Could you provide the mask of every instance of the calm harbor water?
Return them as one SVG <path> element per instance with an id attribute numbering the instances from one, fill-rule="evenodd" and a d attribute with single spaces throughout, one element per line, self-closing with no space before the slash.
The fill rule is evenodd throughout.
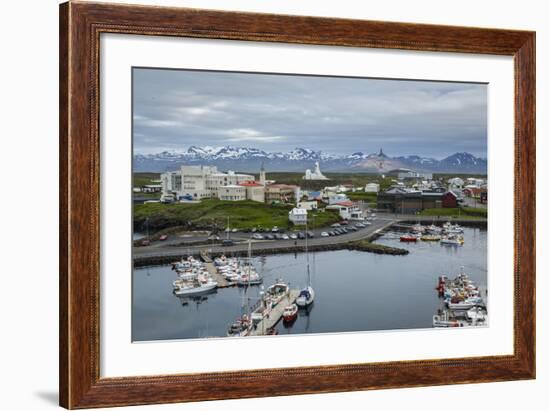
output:
<path id="1" fill-rule="evenodd" d="M 440 245 L 436 242 L 400 243 L 398 238 L 390 233 L 379 239 L 377 243 L 410 249 L 407 256 L 380 255 L 348 250 L 310 253 L 309 257 L 313 273 L 312 283 L 316 293 L 315 302 L 307 311 L 301 310 L 298 319 L 288 327 L 279 322 L 277 326 L 280 334 L 289 334 L 431 328 L 433 315 L 441 305 L 434 288 L 439 275 L 446 274 L 454 277 L 463 265 L 467 275 L 485 290 L 487 285 L 487 230 L 466 227 L 464 235 L 465 243 L 462 247 Z M 133 340 L 138 341 L 214 337 L 224 337 L 229 324 L 240 315 L 245 299 L 245 289 L 236 287 L 217 290 L 211 294 L 196 298 L 183 300 L 172 294 L 172 283 L 177 276 L 169 265 L 135 269 L 133 275 L 133 299 L 132 324 Z M 301 288 L 306 282 L 305 254 L 282 254 L 254 258 L 254 263 L 259 272 L 263 273 L 266 288 L 278 278 L 290 281 L 292 288 Z M 249 295 L 252 304 L 256 301 L 261 287 L 250 287 Z"/>

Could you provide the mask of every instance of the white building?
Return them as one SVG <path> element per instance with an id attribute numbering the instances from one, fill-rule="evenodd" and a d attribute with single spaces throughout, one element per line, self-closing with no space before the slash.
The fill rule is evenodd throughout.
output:
<path id="1" fill-rule="evenodd" d="M 353 220 L 360 221 L 364 220 L 363 211 L 352 202 L 350 201 L 342 202 L 330 205 L 325 208 L 328 210 L 334 210 L 338 211 L 340 218 L 347 220 Z"/>
<path id="2" fill-rule="evenodd" d="M 329 193 L 328 200 L 328 204 L 331 205 L 343 202 L 349 201 L 349 199 L 346 194 L 338 193 Z"/>
<path id="3" fill-rule="evenodd" d="M 328 178 L 323 175 L 320 170 L 319 162 L 317 160 L 315 163 L 315 168 L 313 172 L 309 169 L 305 170 L 305 174 L 303 177 L 304 180 L 328 180 Z"/>
<path id="4" fill-rule="evenodd" d="M 289 213 L 289 219 L 293 224 L 298 225 L 303 225 L 307 223 L 307 210 L 302 208 L 293 208 Z"/>
<path id="5" fill-rule="evenodd" d="M 246 200 L 246 187 L 238 185 L 229 185 L 218 188 L 218 199 L 225 201 L 241 201 Z"/>
<path id="6" fill-rule="evenodd" d="M 318 204 L 317 201 L 299 201 L 297 204 L 297 208 L 304 209 L 309 210 L 307 211 L 315 210 L 318 208 Z"/>
<path id="7" fill-rule="evenodd" d="M 246 174 L 238 174 L 231 171 L 225 173 L 218 171 L 215 166 L 190 166 L 182 165 L 179 171 L 166 172 L 161 175 L 162 194 L 165 196 L 172 194 L 177 198 L 185 197 L 197 200 L 208 198 L 219 198 L 218 192 L 220 188 L 231 186 L 236 186 L 241 183 L 254 180 L 254 176 Z"/>
<path id="8" fill-rule="evenodd" d="M 265 202 L 265 186 L 260 183 L 252 181 L 238 184 L 241 186 L 246 188 L 246 199 L 259 202 Z"/>
<path id="9" fill-rule="evenodd" d="M 376 183 L 369 183 L 365 185 L 364 192 L 374 193 L 378 193 L 380 189 L 380 185 Z"/>
<path id="10" fill-rule="evenodd" d="M 462 189 L 464 185 L 464 180 L 458 177 L 456 177 L 448 180 L 449 188 L 451 188 Z"/>

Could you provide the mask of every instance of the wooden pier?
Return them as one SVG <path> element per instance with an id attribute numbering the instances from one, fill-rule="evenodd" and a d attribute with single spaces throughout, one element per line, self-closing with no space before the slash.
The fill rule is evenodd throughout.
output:
<path id="1" fill-rule="evenodd" d="M 283 298 L 276 306 L 272 308 L 270 314 L 257 323 L 255 328 L 251 331 L 250 336 L 261 336 L 266 334 L 267 330 L 275 326 L 282 318 L 285 307 L 295 302 L 301 290 L 291 289 L 288 294 L 288 295 Z"/>

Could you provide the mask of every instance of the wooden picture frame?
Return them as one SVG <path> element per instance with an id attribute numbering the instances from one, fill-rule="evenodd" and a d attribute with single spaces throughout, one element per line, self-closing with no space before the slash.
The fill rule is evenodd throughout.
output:
<path id="1" fill-rule="evenodd" d="M 535 378 L 535 32 L 413 24 L 198 10 L 192 9 L 69 2 L 60 5 L 60 363 L 60 404 L 67 409 L 269 396 L 528 379 Z M 210 373 L 116 378 L 100 378 L 99 295 L 100 200 L 99 179 L 99 48 L 101 33 L 123 33 L 127 34 L 259 41 L 446 52 L 474 53 L 513 56 L 515 75 L 515 143 L 514 334 L 514 355 L 451 359 L 392 362 Z"/>

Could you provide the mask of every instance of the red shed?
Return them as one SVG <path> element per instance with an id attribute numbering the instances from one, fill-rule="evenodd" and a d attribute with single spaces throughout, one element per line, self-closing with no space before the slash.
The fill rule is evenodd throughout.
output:
<path id="1" fill-rule="evenodd" d="M 455 194 L 451 191 L 449 191 L 442 195 L 442 207 L 445 208 L 456 208 L 457 206 L 457 198 Z"/>

